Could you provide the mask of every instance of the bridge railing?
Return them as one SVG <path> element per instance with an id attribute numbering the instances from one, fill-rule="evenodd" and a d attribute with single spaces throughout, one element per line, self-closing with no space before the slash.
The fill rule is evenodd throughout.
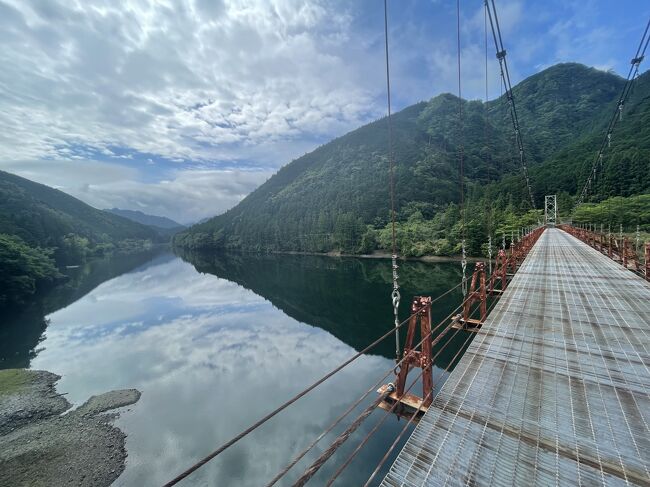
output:
<path id="1" fill-rule="evenodd" d="M 638 254 L 634 244 L 627 236 L 617 236 L 611 233 L 603 233 L 566 224 L 557 226 L 620 264 L 627 269 L 632 271 L 650 282 L 650 242 L 644 243 L 644 261 L 642 265 Z"/>

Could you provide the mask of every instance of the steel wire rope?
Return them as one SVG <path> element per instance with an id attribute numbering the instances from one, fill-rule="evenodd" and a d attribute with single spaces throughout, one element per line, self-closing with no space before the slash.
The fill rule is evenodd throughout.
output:
<path id="1" fill-rule="evenodd" d="M 489 155 L 489 139 L 488 135 L 489 121 L 488 100 L 489 96 L 488 81 L 488 45 L 487 22 L 487 6 L 484 6 L 484 12 L 485 68 L 485 91 L 484 114 L 484 136 L 486 153 L 487 171 L 487 181 L 488 187 L 486 190 L 486 194 L 488 210 L 487 218 L 488 236 L 488 257 L 489 273 L 492 274 L 492 247 L 493 219 L 493 210 L 491 200 L 489 185 L 491 181 L 491 167 L 492 159 Z"/>
<path id="2" fill-rule="evenodd" d="M 462 101 L 461 78 L 461 50 L 460 27 L 460 0 L 456 0 L 457 32 L 457 76 L 458 98 L 458 118 L 457 135 L 458 153 L 459 175 L 460 197 L 461 248 L 462 260 L 461 258 L 462 278 L 462 286 L 463 296 L 467 295 L 467 286 L 466 269 L 467 265 L 466 254 L 465 203 L 464 200 L 464 158 L 463 135 L 463 118 Z"/>
<path id="3" fill-rule="evenodd" d="M 515 133 L 515 137 L 519 152 L 520 163 L 524 177 L 530 200 L 532 209 L 536 208 L 534 196 L 526 162 L 525 154 L 513 92 L 506 57 L 506 51 L 503 45 L 502 37 L 494 0 L 491 0 L 492 10 L 489 6 L 488 0 L 485 0 L 484 4 L 487 9 L 488 17 L 495 45 L 496 55 L 499 62 L 501 77 L 503 81 L 510 110 L 510 117 Z"/>
<path id="4" fill-rule="evenodd" d="M 634 57 L 631 61 L 631 65 L 622 90 L 615 108 L 608 125 L 606 132 L 599 149 L 593 161 L 589 172 L 587 178 L 576 203 L 573 208 L 572 215 L 584 201 L 586 195 L 590 188 L 598 168 L 603 166 L 603 153 L 611 144 L 611 136 L 617 123 L 621 121 L 623 108 L 633 86 L 638 74 L 640 63 L 643 61 L 650 39 L 648 32 L 650 28 L 650 18 L 646 25 L 645 29 Z"/>
<path id="5" fill-rule="evenodd" d="M 315 447 L 317 443 L 336 427 L 344 418 L 384 381 L 390 374 L 395 372 L 396 368 L 400 366 L 407 357 L 406 356 L 401 358 L 399 362 L 393 367 L 388 370 L 385 375 L 378 380 L 360 397 L 339 416 L 306 448 L 293 458 L 294 459 L 267 484 L 266 487 L 271 487 L 302 459 L 305 455 Z M 419 343 L 415 347 L 420 346 L 428 336 L 430 336 L 442 326 L 448 317 L 437 325 L 427 336 L 423 337 Z M 455 286 L 431 301 L 432 304 L 456 289 L 460 286 L 460 283 Z M 459 310 L 464 302 L 452 311 L 452 314 Z M 416 315 L 418 313 L 414 313 L 408 319 Z"/>
<path id="6" fill-rule="evenodd" d="M 392 268 L 393 289 L 391 293 L 391 300 L 393 308 L 395 330 L 395 360 L 399 362 L 400 356 L 400 343 L 398 322 L 399 306 L 401 297 L 399 291 L 397 255 L 396 222 L 395 199 L 395 176 L 393 144 L 393 135 L 391 101 L 390 70 L 389 61 L 388 20 L 388 11 L 387 0 L 384 0 L 384 24 L 385 46 L 386 79 L 387 95 L 387 114 L 388 136 L 389 179 L 391 211 L 391 220 Z"/>
<path id="7" fill-rule="evenodd" d="M 352 461 L 361 450 L 366 443 L 385 421 L 394 410 L 399 403 L 400 402 L 395 402 L 390 409 L 386 411 L 384 415 L 375 425 L 372 430 L 368 433 L 337 471 L 333 475 L 325 486 L 329 487 L 343 471 Z M 452 341 L 460 330 L 459 328 L 445 343 L 431 360 L 433 362 Z M 405 395 L 424 374 L 424 368 L 422 370 L 404 393 Z M 471 332 L 452 360 L 453 361 L 463 349 L 465 345 L 473 335 Z M 478 309 L 479 305 L 477 305 L 472 312 L 472 314 Z M 452 361 L 445 370 L 448 371 Z"/>
<path id="8" fill-rule="evenodd" d="M 278 407 L 225 443 L 217 449 L 199 461 L 170 481 L 163 485 L 163 487 L 170 487 L 176 484 L 204 465 L 247 435 L 269 420 L 314 389 L 331 377 L 366 353 L 390 335 L 394 333 L 394 327 L 363 349 L 310 385 Z M 440 295 L 435 298 L 432 303 L 444 297 L 458 288 L 461 284 L 457 284 Z M 398 324 L 400 328 L 407 323 L 414 316 L 419 314 L 423 311 L 419 310 Z"/>

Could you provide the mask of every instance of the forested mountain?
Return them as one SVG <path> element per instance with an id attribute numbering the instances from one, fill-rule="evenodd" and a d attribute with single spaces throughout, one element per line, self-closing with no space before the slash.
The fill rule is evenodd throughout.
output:
<path id="1" fill-rule="evenodd" d="M 147 214 L 137 210 L 132 210 L 113 208 L 104 210 L 105 211 L 128 219 L 132 221 L 158 229 L 169 230 L 180 230 L 186 227 L 185 226 L 169 218 Z"/>
<path id="2" fill-rule="evenodd" d="M 50 283 L 62 277 L 55 265 L 78 264 L 91 255 L 100 255 L 115 249 L 128 250 L 149 245 L 153 242 L 162 241 L 163 237 L 152 228 L 94 208 L 63 192 L 0 170 L 0 305 L 15 303 L 34 292 L 39 285 Z"/>
<path id="3" fill-rule="evenodd" d="M 507 103 L 504 97 L 486 103 L 462 100 L 463 128 L 459 130 L 457 97 L 447 93 L 409 107 L 394 115 L 396 178 L 396 204 L 399 219 L 398 236 L 401 254 L 411 255 L 457 253 L 460 232 L 458 152 L 463 147 L 467 210 L 465 227 L 470 254 L 480 254 L 488 232 L 496 236 L 517 226 L 536 222 L 539 216 L 530 210 L 515 151 Z M 231 210 L 175 236 L 175 245 L 188 248 L 226 248 L 257 251 L 362 252 L 390 248 L 388 228 L 389 208 L 386 118 L 357 129 L 291 162 Z M 624 82 L 619 76 L 577 64 L 559 64 L 543 71 L 521 82 L 513 89 L 538 207 L 542 204 L 544 194 L 560 193 L 561 210 L 568 211 L 585 178 Z M 597 200 L 616 194 L 630 195 L 650 192 L 648 169 L 650 142 L 650 73 L 640 77 L 624 112 L 624 120 L 617 128 L 603 170 L 605 176 L 596 183 L 592 197 Z"/>

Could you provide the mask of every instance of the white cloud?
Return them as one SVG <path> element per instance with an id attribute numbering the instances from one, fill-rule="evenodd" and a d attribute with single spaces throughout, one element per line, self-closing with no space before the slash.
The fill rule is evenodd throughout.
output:
<path id="1" fill-rule="evenodd" d="M 172 178 L 153 183 L 146 183 L 135 181 L 120 181 L 84 186 L 81 191 L 70 190 L 71 194 L 103 208 L 112 207 L 139 209 L 143 212 L 158 215 L 166 215 L 183 223 L 191 223 L 205 217 L 220 214 L 237 203 L 269 177 L 270 173 L 259 171 L 220 170 L 188 170 L 176 172 Z"/>
<path id="2" fill-rule="evenodd" d="M 19 168 L 19 174 L 60 188 L 96 206 L 124 206 L 187 221 L 223 211 L 266 178 L 272 170 L 324 142 L 385 114 L 382 7 L 373 0 L 188 0 L 184 2 L 144 0 L 87 0 L 80 2 L 57 0 L 0 0 L 0 167 Z M 601 68 L 627 69 L 631 47 L 639 35 L 617 9 L 600 2 L 577 3 L 500 0 L 497 6 L 513 84 L 555 62 L 578 61 Z M 455 5 L 444 2 L 395 1 L 389 2 L 393 101 L 396 109 L 443 92 L 457 92 Z M 461 24 L 463 97 L 484 97 L 484 12 L 481 4 L 463 4 Z M 488 37 L 490 99 L 500 95 L 498 68 L 490 33 Z M 96 159 L 128 164 L 111 170 Z M 215 171 L 224 167 L 253 169 L 259 172 Z M 207 172 L 189 174 L 196 166 Z M 179 166 L 170 171 L 169 160 Z"/>
<path id="3" fill-rule="evenodd" d="M 182 223 L 191 223 L 203 218 L 221 213 L 234 205 L 269 177 L 271 172 L 262 170 L 249 171 L 232 169 L 180 169 L 171 171 L 168 177 L 152 182 L 143 181 L 141 171 L 135 168 L 91 160 L 36 160 L 28 161 L 0 162 L 0 168 L 27 178 L 59 189 L 97 208 L 120 208 L 137 209 L 150 214 L 168 216 Z"/>
<path id="4" fill-rule="evenodd" d="M 99 148 L 118 146 L 172 158 L 199 160 L 220 160 L 241 158 L 240 147 L 321 135 L 344 131 L 366 120 L 375 113 L 367 107 L 374 94 L 354 82 L 363 66 L 347 65 L 342 58 L 351 20 L 342 3 L 305 0 L 234 0 L 227 2 L 198 1 L 185 3 L 144 1 L 114 2 L 99 0 L 83 2 L 11 2 L 0 5 L 3 49 L 0 53 L 2 96 L 0 158 L 23 159 L 65 155 L 65 146 L 88 145 Z M 267 152 L 265 162 L 286 162 Z"/>

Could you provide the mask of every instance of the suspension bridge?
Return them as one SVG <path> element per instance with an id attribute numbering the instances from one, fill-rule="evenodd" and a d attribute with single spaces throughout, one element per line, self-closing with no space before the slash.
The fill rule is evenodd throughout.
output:
<path id="1" fill-rule="evenodd" d="M 331 486 L 388 418 L 404 418 L 403 427 L 367 479 L 365 486 L 380 484 L 384 487 L 524 485 L 650 485 L 650 242 L 640 245 L 622 233 L 597 232 L 595 225 L 560 224 L 555 194 L 544 197 L 544 221 L 511 234 L 492 259 L 492 230 L 488 240 L 488 262 L 478 262 L 470 278 L 466 276 L 460 54 L 460 9 L 457 1 L 458 35 L 459 154 L 462 280 L 439 297 L 415 296 L 411 302 L 409 318 L 399 321 L 400 295 L 398 253 L 395 235 L 394 159 L 392 138 L 387 4 L 384 0 L 384 13 L 391 210 L 394 325 L 376 340 L 168 482 L 165 487 L 176 485 L 391 336 L 395 336 L 396 364 L 315 437 L 268 482 L 269 487 L 281 482 L 303 460 L 312 459 L 290 485 L 305 486 L 322 468 L 376 410 L 384 413 L 346 458 L 337 464 L 326 485 Z M 491 30 L 529 201 L 534 210 L 536 201 L 527 165 L 502 37 L 494 0 L 485 0 L 486 54 L 488 25 Z M 583 203 L 600 168 L 650 40 L 648 21 L 624 87 L 582 190 L 578 195 L 574 209 Z M 458 335 L 466 337 L 446 368 L 452 370 L 444 384 L 434 384 L 432 372 L 435 360 Z M 439 299 L 461 287 L 464 299 L 445 319 L 433 324 L 431 309 Z M 379 474 L 392 457 L 394 461 L 382 480 Z M 398 453 L 398 445 L 414 424 L 413 431 Z M 342 429 L 326 446 L 319 444 Z M 406 329 L 404 342 L 399 334 Z"/>

